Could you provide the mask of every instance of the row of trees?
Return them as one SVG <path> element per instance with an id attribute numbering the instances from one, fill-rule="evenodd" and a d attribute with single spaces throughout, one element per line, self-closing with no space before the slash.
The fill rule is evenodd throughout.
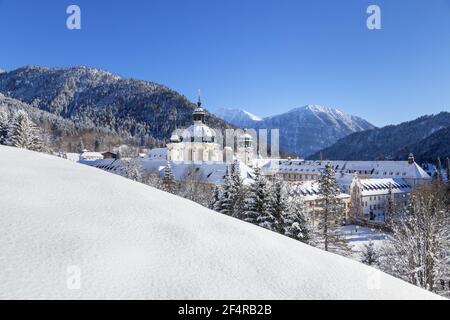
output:
<path id="1" fill-rule="evenodd" d="M 38 128 L 30 119 L 27 113 L 23 111 L 18 111 L 15 115 L 10 115 L 0 108 L 0 144 L 37 151 L 43 151 L 44 147 L 42 141 L 41 134 Z"/>
<path id="2" fill-rule="evenodd" d="M 234 162 L 226 174 L 224 186 L 216 186 L 213 192 L 210 208 L 216 211 L 245 221 L 254 224 L 326 250 L 346 255 L 349 251 L 346 240 L 342 235 L 340 229 L 343 221 L 344 209 L 339 199 L 340 189 L 335 178 L 335 174 L 331 165 L 327 165 L 319 180 L 320 195 L 315 213 L 314 222 L 310 212 L 306 209 L 303 196 L 297 188 L 281 180 L 269 181 L 262 175 L 259 168 L 255 168 L 253 181 L 249 186 L 245 186 L 240 175 L 238 164 Z"/>
<path id="3" fill-rule="evenodd" d="M 200 187 L 205 185 L 195 169 L 185 171 L 184 183 L 175 180 L 170 163 L 166 166 L 162 177 L 156 172 L 144 177 L 136 162 L 130 161 L 126 169 L 128 177 L 208 206 L 216 211 L 268 229 L 322 249 L 343 255 L 348 255 L 352 252 L 341 232 L 344 210 L 339 198 L 340 190 L 335 178 L 335 174 L 331 165 L 327 165 L 319 180 L 320 195 L 314 216 L 306 209 L 303 198 L 298 189 L 280 180 L 268 181 L 256 167 L 252 184 L 246 185 L 241 177 L 238 162 L 230 165 L 225 176 L 224 184 L 213 189 L 211 198 L 208 202 L 208 194 Z M 388 224 L 391 231 L 387 234 L 387 239 L 381 247 L 377 247 L 371 242 L 365 245 L 361 253 L 361 261 L 420 287 L 450 297 L 450 184 L 446 185 L 436 178 L 432 183 L 420 186 L 412 192 L 407 206 L 398 206 L 391 204 Z"/>
<path id="4" fill-rule="evenodd" d="M 214 188 L 212 200 L 209 207 L 218 212 L 222 213 L 288 236 L 306 243 L 310 243 L 314 242 L 313 228 L 305 209 L 304 204 L 301 198 L 296 196 L 282 181 L 277 180 L 270 184 L 256 167 L 253 182 L 250 186 L 245 186 L 241 177 L 238 163 L 233 163 L 227 171 L 223 186 L 217 186 Z"/>

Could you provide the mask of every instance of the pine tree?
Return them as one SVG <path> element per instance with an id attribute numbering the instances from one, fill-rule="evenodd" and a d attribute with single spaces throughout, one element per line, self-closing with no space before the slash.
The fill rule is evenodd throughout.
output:
<path id="1" fill-rule="evenodd" d="M 349 249 L 347 245 L 347 242 L 341 232 L 341 227 L 344 214 L 344 210 L 340 200 L 338 198 L 341 192 L 339 186 L 336 181 L 335 173 L 332 167 L 331 163 L 327 163 L 324 170 L 321 174 L 319 180 L 320 197 L 319 204 L 320 209 L 318 214 L 319 222 L 318 227 L 323 243 L 324 250 L 342 254 L 348 254 Z"/>
<path id="2" fill-rule="evenodd" d="M 167 162 L 166 167 L 165 165 L 163 180 L 162 182 L 163 186 L 163 190 L 170 193 L 174 194 L 176 190 L 176 184 L 175 177 L 174 177 L 170 162 Z"/>
<path id="3" fill-rule="evenodd" d="M 270 189 L 270 199 L 269 197 L 270 205 L 270 214 L 269 218 L 267 222 L 271 224 L 268 227 L 268 228 L 281 234 L 285 234 L 285 217 L 288 213 L 289 210 L 287 194 L 286 188 L 282 180 L 276 179 Z M 288 218 L 293 218 L 292 216 Z"/>
<path id="4" fill-rule="evenodd" d="M 370 266 L 379 264 L 378 263 L 378 254 L 376 251 L 373 241 L 371 241 L 367 244 L 364 244 L 363 249 L 361 253 L 361 262 Z"/>
<path id="5" fill-rule="evenodd" d="M 233 197 L 231 195 L 233 191 L 233 182 L 231 168 L 227 166 L 225 175 L 224 179 L 224 183 L 221 189 L 219 201 L 215 204 L 216 208 L 215 210 L 223 214 L 232 216 L 234 212 L 233 202 L 232 201 Z"/>
<path id="6" fill-rule="evenodd" d="M 85 146 L 82 138 L 81 137 L 77 145 L 77 151 L 78 153 L 82 153 L 83 151 L 84 149 L 85 151 Z"/>
<path id="7" fill-rule="evenodd" d="M 42 151 L 42 144 L 41 140 L 39 136 L 39 132 L 37 128 L 24 111 L 19 111 L 14 118 L 12 125 L 8 128 L 7 144 L 14 147 L 27 149 L 35 151 Z"/>
<path id="8" fill-rule="evenodd" d="M 212 191 L 211 201 L 210 202 L 208 207 L 213 210 L 216 210 L 216 208 L 218 204 L 220 201 L 221 193 L 221 189 L 219 185 L 215 185 Z"/>
<path id="9" fill-rule="evenodd" d="M 270 212 L 270 199 L 267 180 L 261 174 L 260 170 L 257 166 L 254 170 L 254 181 L 251 185 L 244 201 L 243 220 L 255 224 L 259 225 L 266 228 L 271 229 L 273 225 L 273 218 Z"/>
<path id="10" fill-rule="evenodd" d="M 286 213 L 283 218 L 284 234 L 289 237 L 311 245 L 315 245 L 316 243 L 314 235 L 314 228 L 304 203 L 303 198 L 295 189 L 294 187 L 291 187 L 289 191 L 288 209 Z"/>
<path id="11" fill-rule="evenodd" d="M 159 189 L 163 189 L 162 179 L 160 178 L 158 170 L 155 170 L 151 172 L 146 179 L 145 183 L 150 186 Z"/>
<path id="12" fill-rule="evenodd" d="M 8 131 L 9 123 L 8 114 L 2 109 L 0 109 L 0 144 L 6 144 L 7 140 Z"/>
<path id="13" fill-rule="evenodd" d="M 239 164 L 236 160 L 231 166 L 231 173 L 229 198 L 230 210 L 233 210 L 232 216 L 238 218 L 242 218 L 242 216 L 244 209 L 245 192 L 244 187 L 243 180 L 240 174 Z"/>
<path id="14" fill-rule="evenodd" d="M 143 168 L 142 167 L 137 161 L 136 159 L 131 159 L 129 160 L 125 160 L 124 163 L 123 172 L 124 170 L 124 176 L 130 179 L 138 182 L 142 182 L 143 178 L 142 177 Z"/>

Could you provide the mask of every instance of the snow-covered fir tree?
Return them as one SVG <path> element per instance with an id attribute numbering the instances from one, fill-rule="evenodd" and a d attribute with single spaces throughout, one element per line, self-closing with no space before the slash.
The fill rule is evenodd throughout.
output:
<path id="1" fill-rule="evenodd" d="M 233 203 L 232 202 L 232 198 L 230 195 L 232 192 L 233 181 L 232 178 L 231 167 L 227 166 L 225 175 L 224 179 L 224 183 L 221 188 L 220 196 L 219 201 L 216 202 L 215 206 L 215 210 L 223 214 L 229 215 L 233 215 L 234 211 Z"/>
<path id="2" fill-rule="evenodd" d="M 332 163 L 327 163 L 324 170 L 319 177 L 319 185 L 320 195 L 318 215 L 318 231 L 319 231 L 324 250 L 346 255 L 350 251 L 346 240 L 342 234 L 341 228 L 344 217 L 344 209 L 340 199 L 338 197 L 341 193 L 335 177 L 335 173 L 331 164 Z"/>
<path id="3" fill-rule="evenodd" d="M 129 159 L 131 160 L 124 161 L 123 172 L 124 172 L 124 176 L 130 179 L 138 182 L 142 182 L 143 178 L 143 169 L 139 162 L 135 159 Z"/>
<path id="4" fill-rule="evenodd" d="M 217 206 L 220 200 L 221 196 L 221 189 L 219 185 L 215 185 L 212 191 L 211 195 L 211 199 L 208 206 L 209 209 L 217 211 Z"/>
<path id="5" fill-rule="evenodd" d="M 7 140 L 8 131 L 9 123 L 9 119 L 8 115 L 6 111 L 2 109 L 0 109 L 0 144 L 6 144 Z"/>
<path id="6" fill-rule="evenodd" d="M 379 261 L 378 254 L 375 248 L 375 246 L 373 241 L 369 241 L 369 243 L 364 244 L 364 245 L 361 252 L 361 262 L 370 266 L 375 265 L 377 265 Z"/>
<path id="7" fill-rule="evenodd" d="M 239 164 L 236 160 L 231 166 L 231 177 L 230 181 L 231 183 L 229 191 L 229 202 L 233 212 L 231 216 L 238 218 L 242 218 L 244 210 L 245 190 L 242 178 L 240 174 Z"/>
<path id="8" fill-rule="evenodd" d="M 163 186 L 162 179 L 160 178 L 158 170 L 154 170 L 146 177 L 145 182 L 148 185 L 158 189 L 163 189 Z"/>
<path id="9" fill-rule="evenodd" d="M 286 213 L 283 218 L 284 234 L 289 237 L 311 245 L 315 245 L 316 243 L 314 233 L 314 227 L 306 208 L 303 198 L 295 189 L 296 188 L 291 187 L 288 191 L 289 196 L 288 201 L 288 209 Z"/>
<path id="10" fill-rule="evenodd" d="M 264 176 L 261 174 L 260 170 L 257 166 L 254 170 L 254 182 L 250 186 L 248 190 L 247 195 L 244 201 L 243 220 L 252 223 L 256 224 L 265 228 L 272 229 L 274 220 L 271 214 L 270 201 L 270 191 L 268 187 L 268 183 Z"/>
<path id="11" fill-rule="evenodd" d="M 7 140 L 7 144 L 14 147 L 32 150 L 35 151 L 41 151 L 43 147 L 39 134 L 40 134 L 38 129 L 35 125 L 29 118 L 26 112 L 22 111 L 18 111 L 13 120 L 11 125 L 8 129 Z"/>
<path id="12" fill-rule="evenodd" d="M 383 270 L 395 276 L 400 277 L 409 282 L 423 288 L 445 295 L 449 295 L 448 285 L 443 287 L 441 283 L 448 284 L 450 280 L 450 214 L 449 210 L 450 200 L 449 192 L 445 185 L 436 179 L 433 183 L 420 186 L 412 192 L 408 207 L 402 212 L 392 225 L 392 233 L 383 249 L 380 259 L 380 265 Z"/>
<path id="13" fill-rule="evenodd" d="M 276 179 L 273 184 L 269 187 L 270 191 L 269 203 L 270 215 L 266 221 L 270 224 L 266 227 L 281 234 L 285 234 L 285 221 L 292 226 L 291 221 L 292 216 L 287 217 L 289 209 L 289 201 L 285 184 L 281 179 Z M 288 218 L 287 222 L 284 218 Z"/>
<path id="14" fill-rule="evenodd" d="M 175 179 L 170 162 L 167 162 L 167 163 L 164 169 L 164 175 L 162 181 L 162 189 L 167 192 L 172 193 L 174 194 L 176 190 L 176 183 Z"/>

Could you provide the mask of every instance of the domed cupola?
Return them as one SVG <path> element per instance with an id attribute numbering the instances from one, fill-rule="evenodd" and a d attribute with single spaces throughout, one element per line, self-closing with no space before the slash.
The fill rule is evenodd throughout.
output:
<path id="1" fill-rule="evenodd" d="M 194 123 L 197 122 L 204 124 L 205 122 L 206 111 L 202 108 L 202 104 L 200 96 L 197 104 L 197 108 L 194 110 L 193 115 L 193 119 Z"/>
<path id="2" fill-rule="evenodd" d="M 238 138 L 238 145 L 241 147 L 250 148 L 248 147 L 253 147 L 253 138 L 251 134 L 249 134 L 247 129 L 244 129 L 244 134 L 240 135 Z"/>

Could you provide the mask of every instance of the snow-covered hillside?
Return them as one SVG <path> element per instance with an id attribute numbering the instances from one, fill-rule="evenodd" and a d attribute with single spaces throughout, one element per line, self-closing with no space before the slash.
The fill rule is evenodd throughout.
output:
<path id="1" fill-rule="evenodd" d="M 156 299 L 254 299 L 433 299 L 437 296 L 354 261 L 324 252 L 260 228 L 211 211 L 196 204 L 106 172 L 47 155 L 0 146 L 0 298 L 41 299 L 95 298 Z M 67 285 L 73 279 L 74 271 L 80 271 L 81 286 L 79 290 Z"/>

